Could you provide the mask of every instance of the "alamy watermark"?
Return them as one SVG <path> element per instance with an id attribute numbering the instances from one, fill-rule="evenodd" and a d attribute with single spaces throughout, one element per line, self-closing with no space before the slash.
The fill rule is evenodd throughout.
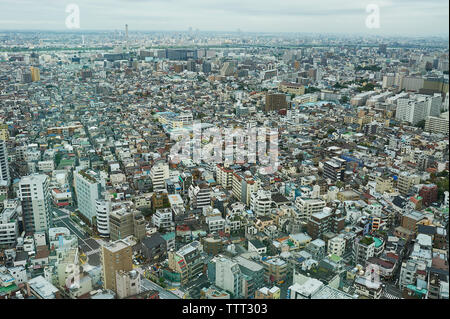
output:
<path id="1" fill-rule="evenodd" d="M 241 164 L 245 163 L 256 164 L 260 166 L 259 172 L 262 174 L 272 174 L 276 172 L 279 166 L 278 159 L 278 130 L 275 128 L 258 127 L 253 127 L 245 129 L 241 128 L 219 128 L 215 126 L 202 124 L 200 121 L 194 121 L 192 133 L 184 129 L 177 131 L 171 133 L 171 138 L 176 141 L 170 151 L 170 161 L 177 164 L 184 160 L 190 160 L 194 163 L 198 164 L 202 162 L 207 163 Z"/>
<path id="2" fill-rule="evenodd" d="M 370 14 L 366 17 L 365 23 L 366 27 L 370 29 L 379 29 L 380 27 L 380 8 L 378 4 L 368 4 L 366 7 L 366 12 Z"/>
<path id="3" fill-rule="evenodd" d="M 73 3 L 66 5 L 65 12 L 70 14 L 66 17 L 65 24 L 68 29 L 80 29 L 80 10 L 78 5 Z"/>

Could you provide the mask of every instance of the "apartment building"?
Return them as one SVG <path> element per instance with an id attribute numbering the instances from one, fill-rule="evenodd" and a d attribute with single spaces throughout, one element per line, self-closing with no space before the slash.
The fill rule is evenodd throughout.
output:
<path id="1" fill-rule="evenodd" d="M 24 228 L 25 231 L 31 233 L 42 231 L 46 231 L 50 226 L 52 216 L 51 215 L 50 207 L 51 203 L 51 198 L 49 190 L 49 179 L 47 175 L 39 174 L 26 176 L 21 178 L 18 185 L 18 196 L 21 201 L 22 207 L 22 212 Z"/>
<path id="2" fill-rule="evenodd" d="M 128 272 L 133 270 L 132 254 L 132 250 L 133 242 L 128 238 L 108 243 L 102 246 L 101 252 L 102 268 L 102 274 L 103 288 L 111 290 L 117 293 L 117 280 L 116 273 L 120 271 Z"/>
<path id="3" fill-rule="evenodd" d="M 83 216 L 92 224 L 94 224 L 95 218 L 97 213 L 96 208 L 96 202 L 101 196 L 101 188 L 100 177 L 99 173 L 88 169 L 76 171 L 74 174 L 75 192 L 76 192 L 78 209 Z"/>
<path id="4" fill-rule="evenodd" d="M 309 219 L 312 214 L 322 212 L 322 211 L 326 204 L 326 202 L 322 200 L 318 199 L 313 199 L 307 198 L 297 197 L 295 201 L 295 205 L 298 210 L 300 218 L 305 221 Z"/>
<path id="5" fill-rule="evenodd" d="M 187 285 L 191 280 L 196 279 L 199 274 L 203 271 L 203 260 L 200 255 L 201 246 L 199 241 L 194 241 L 175 251 L 169 251 L 168 256 L 168 265 L 171 270 L 179 274 L 181 278 L 181 285 Z"/>

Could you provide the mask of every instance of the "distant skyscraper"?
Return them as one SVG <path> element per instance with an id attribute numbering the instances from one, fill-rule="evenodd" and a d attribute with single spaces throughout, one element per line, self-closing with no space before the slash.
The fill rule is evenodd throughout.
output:
<path id="1" fill-rule="evenodd" d="M 207 74 L 208 73 L 212 72 L 211 71 L 211 63 L 207 62 L 203 62 L 202 67 L 202 72 Z"/>
<path id="2" fill-rule="evenodd" d="M 39 68 L 33 67 L 30 68 L 32 82 L 40 81 L 40 72 Z"/>
<path id="3" fill-rule="evenodd" d="M 126 41 L 126 45 L 127 51 L 129 47 L 129 43 L 128 30 L 128 24 L 125 25 Z"/>
<path id="4" fill-rule="evenodd" d="M 10 179 L 8 161 L 8 155 L 7 151 L 6 142 L 5 141 L 0 139 L 0 186 L 4 185 L 8 186 L 9 184 Z"/>

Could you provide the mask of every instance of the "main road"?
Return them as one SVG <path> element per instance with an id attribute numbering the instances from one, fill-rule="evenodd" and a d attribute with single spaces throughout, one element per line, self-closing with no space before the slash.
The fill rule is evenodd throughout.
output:
<path id="1" fill-rule="evenodd" d="M 141 288 L 146 291 L 151 290 L 155 290 L 159 292 L 159 295 L 160 299 L 181 299 L 181 298 L 153 282 L 145 278 L 142 278 L 141 283 Z"/>

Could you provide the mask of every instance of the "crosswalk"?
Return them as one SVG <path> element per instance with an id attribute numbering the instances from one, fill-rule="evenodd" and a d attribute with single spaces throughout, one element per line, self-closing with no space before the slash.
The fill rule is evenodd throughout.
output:
<path id="1" fill-rule="evenodd" d="M 398 297 L 393 295 L 388 292 L 384 291 L 382 295 L 382 298 L 385 299 L 401 299 Z"/>

